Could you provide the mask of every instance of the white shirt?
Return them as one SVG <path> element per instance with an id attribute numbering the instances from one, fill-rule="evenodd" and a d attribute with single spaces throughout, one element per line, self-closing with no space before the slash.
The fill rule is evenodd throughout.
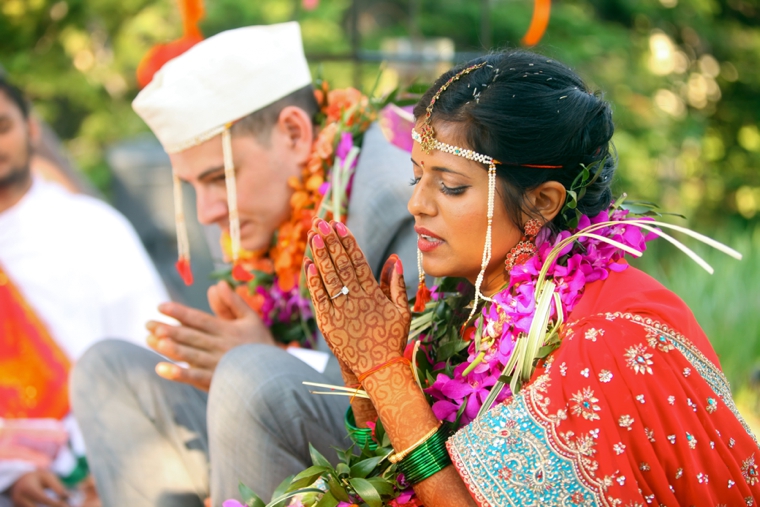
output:
<path id="1" fill-rule="evenodd" d="M 168 300 L 168 294 L 133 228 L 123 216 L 107 204 L 88 196 L 70 193 L 59 185 L 35 178 L 29 191 L 17 204 L 0 214 L 0 264 L 27 302 L 46 326 L 49 333 L 71 360 L 76 361 L 94 342 L 107 338 L 120 338 L 143 345 L 148 333 L 144 326 L 148 320 L 160 318 L 156 306 Z M 18 461 L 0 461 L 0 493 L 24 474 L 34 469 L 33 465 Z M 83 450 L 76 426 L 68 417 L 65 423 L 78 453 Z M 72 459 L 60 456 L 53 468 L 63 472 L 66 466 L 58 462 Z M 0 505 L 6 500 L 0 494 Z"/>
<path id="2" fill-rule="evenodd" d="M 120 338 L 144 345 L 147 334 L 144 323 L 159 316 L 157 305 L 168 300 L 167 292 L 133 228 L 125 218 L 110 206 L 92 197 L 70 193 L 56 184 L 35 179 L 28 193 L 13 207 L 0 214 L 0 262 L 11 280 L 44 323 L 51 335 L 73 362 L 94 342 L 106 338 Z"/>

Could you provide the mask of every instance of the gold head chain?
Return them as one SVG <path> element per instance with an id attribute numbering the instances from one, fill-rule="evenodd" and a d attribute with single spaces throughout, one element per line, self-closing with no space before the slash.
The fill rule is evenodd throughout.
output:
<path id="1" fill-rule="evenodd" d="M 432 98 L 426 110 L 426 114 L 419 133 L 413 128 L 412 133 L 413 139 L 420 144 L 423 150 L 429 154 L 435 149 L 488 165 L 488 194 L 487 231 L 480 271 L 475 284 L 475 299 L 470 318 L 475 314 L 479 298 L 491 301 L 480 292 L 486 268 L 491 259 L 492 225 L 494 209 L 494 200 L 496 181 L 496 164 L 500 163 L 491 157 L 480 153 L 441 142 L 435 139 L 435 133 L 432 123 L 432 113 L 436 102 L 444 91 L 448 89 L 450 85 L 465 75 L 484 66 L 488 63 L 483 62 L 464 69 L 453 76 L 445 83 L 441 87 Z M 421 288 L 425 283 L 421 252 L 418 249 L 418 265 Z M 418 291 L 418 298 L 421 297 L 421 291 Z"/>

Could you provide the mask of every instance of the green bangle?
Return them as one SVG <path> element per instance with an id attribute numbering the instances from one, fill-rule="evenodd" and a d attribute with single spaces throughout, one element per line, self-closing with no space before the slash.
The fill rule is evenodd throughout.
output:
<path id="1" fill-rule="evenodd" d="M 358 428 L 356 425 L 355 418 L 352 407 L 350 405 L 345 414 L 345 426 L 350 438 L 358 447 L 363 448 L 367 447 L 373 451 L 377 449 L 378 445 L 372 437 L 372 430 L 369 428 Z"/>
<path id="2" fill-rule="evenodd" d="M 453 432 L 449 425 L 443 424 L 436 433 L 410 453 L 398 463 L 397 470 L 404 475 L 406 482 L 411 485 L 416 484 L 439 472 L 452 463 L 446 447 L 446 442 Z"/>

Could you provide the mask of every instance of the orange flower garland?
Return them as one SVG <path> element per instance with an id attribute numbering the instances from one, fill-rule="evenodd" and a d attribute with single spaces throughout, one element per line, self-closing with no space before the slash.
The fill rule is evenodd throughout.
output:
<path id="1" fill-rule="evenodd" d="M 296 327 L 302 331 L 306 320 L 312 335 L 315 329 L 310 311 L 305 312 L 309 297 L 300 290 L 301 264 L 307 249 L 307 235 L 315 215 L 328 220 L 346 221 L 351 167 L 346 167 L 345 143 L 350 142 L 351 148 L 356 147 L 364 132 L 376 117 L 375 109 L 368 98 L 354 88 L 331 90 L 324 81 L 314 92 L 320 107 L 319 120 L 321 127 L 314 142 L 311 158 L 304 167 L 300 178 L 291 178 L 288 184 L 294 190 L 290 200 L 291 212 L 289 218 L 277 229 L 270 249 L 254 252 L 241 250 L 238 262 L 222 277 L 235 286 L 235 290 L 269 325 L 284 324 L 289 328 Z M 227 234 L 222 235 L 222 247 L 227 259 L 231 257 L 230 240 Z M 333 173 L 336 169 L 341 171 L 339 188 L 332 188 Z M 304 333 L 297 341 L 304 343 L 313 339 Z M 293 305 L 299 306 L 301 315 L 295 315 L 292 310 Z M 289 333 L 281 338 L 293 342 L 293 335 Z M 283 316 L 283 304 L 288 307 Z M 333 209 L 337 201 L 339 210 Z M 334 192 L 340 192 L 337 199 Z"/>

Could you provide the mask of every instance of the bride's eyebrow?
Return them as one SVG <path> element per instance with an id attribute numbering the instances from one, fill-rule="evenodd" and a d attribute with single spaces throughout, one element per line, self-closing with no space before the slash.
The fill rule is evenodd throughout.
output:
<path id="1" fill-rule="evenodd" d="M 432 166 L 430 169 L 434 171 L 448 173 L 457 175 L 470 179 L 472 178 L 469 175 L 456 171 L 446 167 L 440 166 Z M 421 165 L 411 158 L 412 163 L 417 167 L 421 167 Z"/>
<path id="2" fill-rule="evenodd" d="M 470 176 L 466 174 L 457 171 L 441 166 L 433 166 L 430 168 L 434 171 L 453 174 L 464 177 L 465 178 L 470 179 Z"/>

